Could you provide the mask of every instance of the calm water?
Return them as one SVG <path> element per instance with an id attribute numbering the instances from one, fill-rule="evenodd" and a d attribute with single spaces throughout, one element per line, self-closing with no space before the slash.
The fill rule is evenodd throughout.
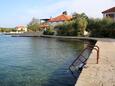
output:
<path id="1" fill-rule="evenodd" d="M 84 42 L 82 41 L 74 42 L 60 41 L 55 39 L 41 38 L 25 38 L 19 37 L 21 38 L 16 38 L 8 36 L 0 36 L 0 86 L 72 86 L 75 84 L 75 80 L 68 69 L 69 66 L 73 61 L 77 55 L 81 52 L 84 47 Z"/>

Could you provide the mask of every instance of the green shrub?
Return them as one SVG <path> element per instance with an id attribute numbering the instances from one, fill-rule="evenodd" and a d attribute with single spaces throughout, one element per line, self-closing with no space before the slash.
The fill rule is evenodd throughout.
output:
<path id="1" fill-rule="evenodd" d="M 55 28 L 57 28 L 57 35 L 70 36 L 83 36 L 84 35 L 84 31 L 87 25 L 87 23 L 85 19 L 77 19 L 79 20 L 74 20 L 66 22 L 65 22 L 62 24 L 57 25 Z"/>
<path id="2" fill-rule="evenodd" d="M 74 21 L 68 21 L 70 22 L 65 22 L 62 24 L 57 25 L 55 28 L 57 28 L 57 35 L 68 36 L 72 36 L 77 35 L 76 29 L 77 31 L 78 27 L 77 29 L 77 23 L 76 25 Z M 75 29 L 75 27 L 76 27 L 76 28 Z"/>
<path id="3" fill-rule="evenodd" d="M 40 24 L 36 23 L 32 24 L 29 24 L 27 28 L 28 28 L 29 31 L 31 31 L 35 32 L 40 31 Z"/>
<path id="4" fill-rule="evenodd" d="M 108 18 L 104 18 L 106 19 L 89 19 L 88 22 L 87 30 L 90 32 L 90 36 L 95 37 L 108 37 L 115 38 L 115 22 L 112 20 Z"/>
<path id="5" fill-rule="evenodd" d="M 55 31 L 54 33 L 54 30 L 53 30 L 49 28 L 49 29 L 46 30 L 42 33 L 45 35 L 54 35 Z"/>

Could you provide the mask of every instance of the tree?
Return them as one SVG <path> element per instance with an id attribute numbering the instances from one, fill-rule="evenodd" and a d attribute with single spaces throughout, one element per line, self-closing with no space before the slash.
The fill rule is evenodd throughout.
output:
<path id="1" fill-rule="evenodd" d="M 13 28 L 5 28 L 1 27 L 0 30 L 0 32 L 10 32 L 15 29 Z"/>
<path id="2" fill-rule="evenodd" d="M 86 18 L 84 19 L 88 20 L 88 16 L 84 13 L 79 14 L 75 12 L 72 14 L 73 19 Z"/>
<path id="3" fill-rule="evenodd" d="M 85 30 L 86 32 L 86 29 L 88 22 L 87 23 L 88 18 L 86 14 L 84 13 L 79 14 L 77 13 L 73 13 L 73 19 L 72 20 L 76 21 L 77 24 L 79 29 L 79 35 L 82 35 L 83 37 Z"/>
<path id="4" fill-rule="evenodd" d="M 35 18 L 33 18 L 30 23 L 29 22 L 27 29 L 28 27 L 28 31 L 32 31 L 35 32 L 40 30 L 40 20 Z"/>
<path id="5" fill-rule="evenodd" d="M 28 26 L 28 30 L 31 31 L 36 32 L 40 30 L 40 24 L 36 23 L 32 24 L 29 24 Z"/>

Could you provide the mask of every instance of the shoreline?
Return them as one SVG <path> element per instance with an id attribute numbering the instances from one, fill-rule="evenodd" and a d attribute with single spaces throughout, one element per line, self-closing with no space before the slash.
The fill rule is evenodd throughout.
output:
<path id="1" fill-rule="evenodd" d="M 92 51 L 92 53 L 91 53 L 87 62 L 87 68 L 83 68 L 83 69 L 75 85 L 76 86 L 114 86 L 115 84 L 115 60 L 114 56 L 115 57 L 114 53 L 115 49 L 114 46 L 115 48 L 115 39 L 109 38 L 101 38 L 87 37 L 83 37 L 67 36 L 59 36 L 42 35 L 38 36 L 13 36 L 16 37 L 36 37 L 51 38 L 58 38 L 62 39 L 60 38 L 69 39 L 75 39 L 90 40 L 94 40 L 98 42 L 94 45 L 98 45 L 100 48 L 100 53 L 99 64 L 96 64 L 96 52 Z"/>

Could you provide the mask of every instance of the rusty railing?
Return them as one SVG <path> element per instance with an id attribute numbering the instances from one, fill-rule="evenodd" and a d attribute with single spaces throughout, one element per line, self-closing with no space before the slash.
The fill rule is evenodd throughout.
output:
<path id="1" fill-rule="evenodd" d="M 76 78 L 77 78 L 75 74 L 74 75 L 75 70 L 76 72 L 80 72 L 81 71 L 83 67 L 86 63 L 88 59 L 88 56 L 87 59 L 84 55 L 83 57 L 83 53 L 87 50 L 90 49 L 92 53 L 92 51 L 93 49 L 97 51 L 97 55 L 96 64 L 100 63 L 99 62 L 99 56 L 100 48 L 96 45 L 88 45 L 79 55 L 73 62 L 69 67 L 69 69 L 76 80 Z M 74 69 L 70 69 L 73 67 L 76 67 Z"/>

